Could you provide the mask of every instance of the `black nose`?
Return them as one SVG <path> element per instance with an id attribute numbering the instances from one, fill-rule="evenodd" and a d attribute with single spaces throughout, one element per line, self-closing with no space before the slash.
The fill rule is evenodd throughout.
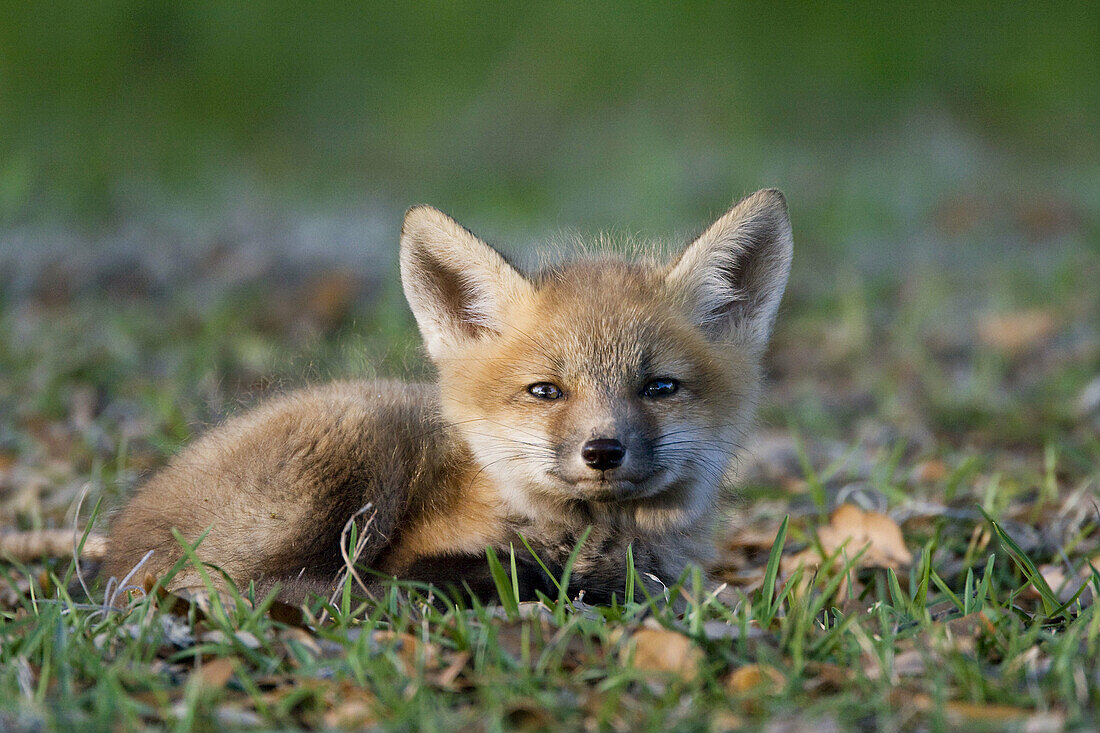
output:
<path id="1" fill-rule="evenodd" d="M 581 447 L 581 455 L 587 465 L 591 468 L 602 471 L 616 468 L 622 464 L 626 450 L 622 443 L 615 439 L 600 438 L 588 441 Z"/>

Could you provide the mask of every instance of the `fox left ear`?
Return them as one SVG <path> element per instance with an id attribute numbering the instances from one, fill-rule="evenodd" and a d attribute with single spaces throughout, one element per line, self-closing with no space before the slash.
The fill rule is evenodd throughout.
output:
<path id="1" fill-rule="evenodd" d="M 666 273 L 666 284 L 683 297 L 696 322 L 715 338 L 736 340 L 761 351 L 766 345 L 788 277 L 793 251 L 792 233 L 785 198 L 779 190 L 769 189 L 756 192 L 740 201 L 685 249 Z"/>
<path id="2" fill-rule="evenodd" d="M 401 234 L 400 267 L 404 291 L 433 361 L 444 358 L 452 352 L 489 334 L 501 332 L 507 307 L 523 297 L 529 287 L 529 282 L 495 250 L 445 214 L 429 206 L 416 206 L 406 212 Z"/>

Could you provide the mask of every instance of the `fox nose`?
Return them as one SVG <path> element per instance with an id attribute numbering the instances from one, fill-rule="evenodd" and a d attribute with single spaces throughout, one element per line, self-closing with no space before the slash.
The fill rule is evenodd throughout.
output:
<path id="1" fill-rule="evenodd" d="M 581 454 L 584 461 L 590 468 L 602 471 L 617 468 L 622 464 L 626 449 L 620 441 L 616 439 L 599 438 L 587 441 L 581 448 Z"/>

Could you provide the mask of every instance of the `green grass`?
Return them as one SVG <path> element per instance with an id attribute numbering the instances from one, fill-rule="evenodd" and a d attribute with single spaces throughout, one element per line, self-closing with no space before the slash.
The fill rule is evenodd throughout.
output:
<path id="1" fill-rule="evenodd" d="M 821 571 L 804 587 L 798 577 L 723 601 L 689 578 L 669 592 L 683 599 L 683 612 L 673 613 L 660 600 L 603 610 L 561 600 L 468 609 L 425 598 L 423 590 L 395 585 L 362 609 L 327 605 L 331 620 L 321 628 L 275 621 L 269 605 L 233 593 L 230 601 L 203 606 L 155 591 L 110 609 L 73 602 L 64 591 L 44 589 L 32 574 L 24 574 L 26 594 L 2 619 L 2 709 L 9 724 L 112 728 L 160 724 L 182 729 L 245 724 L 267 727 L 317 727 L 371 721 L 387 728 L 441 730 L 455 726 L 565 728 L 706 729 L 717 721 L 753 723 L 777 715 L 889 728 L 978 726 L 996 730 L 1042 714 L 1072 723 L 1089 723 L 1096 707 L 1095 663 L 1100 653 L 1100 620 L 1095 605 L 1068 604 L 1062 612 L 1046 612 L 1020 600 L 1021 578 L 1006 558 L 1011 548 L 967 570 L 965 584 L 937 593 L 920 580 L 930 568 L 914 569 L 915 591 L 883 571 L 860 571 L 865 597 L 834 605 L 835 591 L 855 562 Z M 687 637 L 702 653 L 664 669 L 634 665 L 636 632 L 643 628 L 661 628 Z M 749 664 L 771 669 L 768 684 L 730 689 L 730 673 Z M 216 660 L 229 660 L 230 673 L 204 676 Z"/>
<path id="2" fill-rule="evenodd" d="M 114 607 L 73 600 L 64 589 L 73 576 L 67 563 L 0 564 L 0 722 L 21 727 L 318 728 L 372 722 L 389 729 L 716 729 L 787 719 L 807 725 L 833 720 L 845 727 L 998 729 L 1045 724 L 1090 727 L 1100 711 L 1100 619 L 1095 602 L 1100 578 L 1084 564 L 1100 555 L 1100 524 L 1091 502 L 1100 481 L 1100 439 L 1074 403 L 1099 361 L 1087 325 L 1097 322 L 1098 301 L 1079 273 L 1048 281 L 1034 274 L 1031 287 L 1045 286 L 1055 330 L 1017 352 L 972 335 L 983 313 L 1029 307 L 995 284 L 970 293 L 942 273 L 925 281 L 938 300 L 907 295 L 899 284 L 850 280 L 838 296 L 818 296 L 796 279 L 771 353 L 772 389 L 764 414 L 770 435 L 787 436 L 785 459 L 750 458 L 730 519 L 721 523 L 713 579 L 730 584 L 721 590 L 690 574 L 663 599 L 592 608 L 561 593 L 538 604 L 518 603 L 509 555 L 488 556 L 500 604 L 459 608 L 423 588 L 395 584 L 374 600 L 358 600 L 351 589 L 305 620 L 244 588 L 214 603 L 160 593 L 117 595 Z M 7 527 L 69 526 L 76 495 L 86 482 L 107 508 L 199 428 L 272 390 L 339 375 L 417 371 L 408 319 L 371 331 L 401 312 L 392 300 L 352 306 L 340 319 L 283 321 L 281 300 L 293 293 L 226 293 L 197 311 L 182 301 L 162 301 L 156 318 L 144 306 L 94 300 L 53 311 L 6 306 L 0 314 L 4 331 L 22 334 L 29 350 L 0 345 L 0 376 L 8 409 L 0 422 L 7 487 L 40 482 L 33 502 L 10 490 L 0 508 Z M 885 508 L 898 520 L 913 561 L 895 569 L 867 567 L 859 548 L 842 548 L 822 570 L 784 565 L 816 540 L 841 495 Z M 636 647 L 654 627 L 684 636 L 695 651 L 656 664 Z M 771 475 L 751 464 L 772 459 Z"/>

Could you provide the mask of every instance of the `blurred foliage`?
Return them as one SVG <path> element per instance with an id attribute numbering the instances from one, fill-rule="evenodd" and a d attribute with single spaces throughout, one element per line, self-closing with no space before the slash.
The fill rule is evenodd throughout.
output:
<path id="1" fill-rule="evenodd" d="M 1100 119 L 1100 7 L 1091 2 L 1053 5 L 964 3 L 854 3 L 520 4 L 439 2 L 346 4 L 279 2 L 238 3 L 116 0 L 42 3 L 0 2 L 0 223 L 57 219 L 93 222 L 124 219 L 127 203 L 160 190 L 214 200 L 247 181 L 280 197 L 341 199 L 353 192 L 400 202 L 427 200 L 495 218 L 566 215 L 562 224 L 678 227 L 763 183 L 825 188 L 834 163 L 876 154 L 910 126 L 935 129 L 941 117 L 1020 160 L 1073 163 L 1100 155 L 1095 123 Z"/>

